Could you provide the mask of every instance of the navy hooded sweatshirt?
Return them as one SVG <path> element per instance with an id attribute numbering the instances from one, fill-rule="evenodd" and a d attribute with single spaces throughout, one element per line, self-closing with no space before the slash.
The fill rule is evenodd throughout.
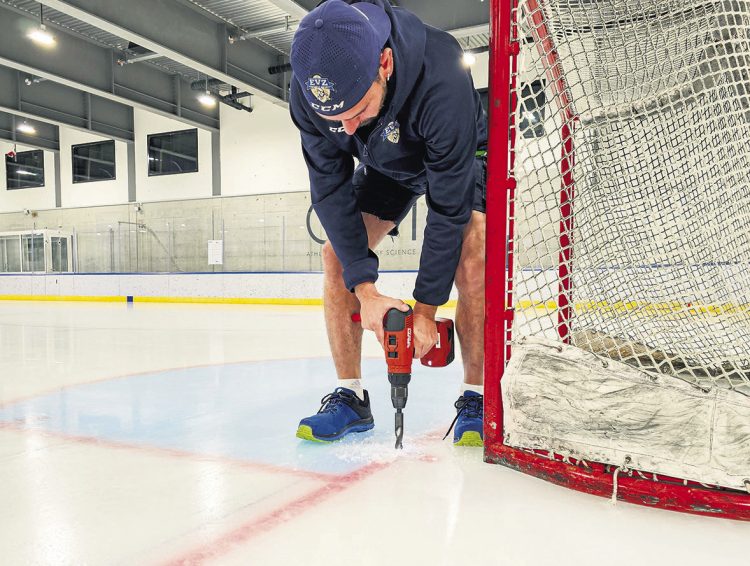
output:
<path id="1" fill-rule="evenodd" d="M 367 235 L 352 183 L 355 157 L 363 164 L 393 179 L 416 194 L 426 194 L 428 213 L 418 274 L 413 295 L 418 302 L 439 306 L 448 300 L 460 257 L 463 231 L 471 216 L 475 183 L 475 154 L 486 147 L 486 118 L 469 72 L 462 63 L 463 50 L 451 35 L 426 25 L 410 12 L 392 7 L 387 0 L 358 0 L 380 5 L 391 18 L 392 29 L 387 45 L 393 51 L 394 71 L 389 82 L 387 101 L 366 140 L 358 133 L 348 136 L 339 123 L 320 118 L 308 104 L 297 80 L 291 81 L 290 114 L 300 132 L 304 158 L 308 166 L 313 207 L 343 268 L 344 282 L 350 291 L 363 282 L 376 282 L 378 275 L 378 258 L 368 247 Z"/>

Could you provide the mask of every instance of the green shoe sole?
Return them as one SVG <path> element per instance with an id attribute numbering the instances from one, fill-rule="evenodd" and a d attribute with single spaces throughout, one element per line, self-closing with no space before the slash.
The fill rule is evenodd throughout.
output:
<path id="1" fill-rule="evenodd" d="M 483 440 L 479 432 L 473 431 L 466 431 L 461 437 L 458 441 L 454 442 L 454 446 L 468 446 L 483 447 Z"/>
<path id="2" fill-rule="evenodd" d="M 296 437 L 306 440 L 315 442 L 326 443 L 330 443 L 330 441 L 320 439 L 315 437 L 310 426 L 302 425 L 297 428 Z"/>

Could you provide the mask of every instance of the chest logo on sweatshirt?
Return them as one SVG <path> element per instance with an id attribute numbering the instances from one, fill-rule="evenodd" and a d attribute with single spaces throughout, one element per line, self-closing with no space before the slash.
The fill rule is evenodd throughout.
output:
<path id="1" fill-rule="evenodd" d="M 393 121 L 388 124 L 384 129 L 381 135 L 383 139 L 395 144 L 399 143 L 400 137 L 400 126 L 397 121 Z"/>
<path id="2" fill-rule="evenodd" d="M 317 74 L 307 79 L 306 86 L 307 90 L 311 91 L 314 97 L 322 103 L 328 102 L 331 98 L 333 92 L 335 92 L 334 83 L 328 79 Z"/>

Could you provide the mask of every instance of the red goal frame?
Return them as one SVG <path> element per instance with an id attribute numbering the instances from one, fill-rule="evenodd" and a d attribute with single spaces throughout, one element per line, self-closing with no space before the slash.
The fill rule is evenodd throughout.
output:
<path id="1" fill-rule="evenodd" d="M 486 462 L 500 464 L 568 488 L 604 497 L 612 497 L 614 491 L 618 500 L 653 507 L 694 514 L 750 521 L 750 493 L 703 485 L 685 480 L 636 472 L 616 472 L 610 465 L 582 462 L 564 462 L 560 456 L 545 452 L 517 449 L 503 444 L 503 409 L 500 385 L 511 351 L 513 313 L 513 196 L 517 186 L 513 174 L 517 97 L 515 92 L 520 44 L 512 19 L 518 12 L 518 0 L 490 0 L 490 59 L 488 177 L 487 206 L 487 236 L 485 334 L 485 393 L 484 458 Z M 561 339 L 565 341 L 570 330 L 566 324 L 570 314 L 567 300 L 570 254 L 565 244 L 569 241 L 573 223 L 572 204 L 574 181 L 572 173 L 574 154 L 572 135 L 576 120 L 566 94 L 564 71 L 559 64 L 553 41 L 542 21 L 532 20 L 537 42 L 545 45 L 548 82 L 554 90 L 564 119 L 563 139 L 561 205 L 560 239 L 564 249 L 558 274 L 560 281 L 560 296 L 558 312 Z M 528 0 L 529 5 L 541 4 L 545 0 Z"/>

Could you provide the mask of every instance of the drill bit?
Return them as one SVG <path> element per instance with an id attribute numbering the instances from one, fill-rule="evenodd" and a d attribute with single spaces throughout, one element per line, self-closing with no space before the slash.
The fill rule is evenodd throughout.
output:
<path id="1" fill-rule="evenodd" d="M 395 415 L 395 434 L 396 436 L 395 449 L 403 449 L 402 441 L 403 439 L 403 413 L 401 409 L 397 409 Z"/>
<path id="2" fill-rule="evenodd" d="M 389 374 L 389 380 L 391 383 L 391 396 L 392 404 L 395 410 L 395 432 L 396 440 L 395 449 L 402 449 L 402 442 L 404 433 L 403 420 L 403 410 L 406 406 L 408 395 L 408 385 L 410 378 L 410 374 Z"/>

